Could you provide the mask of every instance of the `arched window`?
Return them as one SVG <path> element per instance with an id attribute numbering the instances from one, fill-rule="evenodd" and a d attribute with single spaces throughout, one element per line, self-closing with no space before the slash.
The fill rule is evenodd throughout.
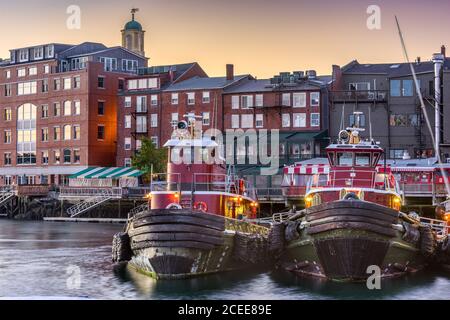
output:
<path id="1" fill-rule="evenodd" d="M 71 101 L 65 101 L 64 104 L 64 116 L 70 116 L 72 112 L 71 108 L 72 106 Z"/>
<path id="2" fill-rule="evenodd" d="M 37 106 L 29 103 L 22 105 L 18 107 L 17 112 L 17 164 L 19 165 L 36 164 L 36 126 L 37 110 Z"/>
<path id="3" fill-rule="evenodd" d="M 71 125 L 64 125 L 63 130 L 64 137 L 63 137 L 65 141 L 70 140 L 71 140 Z"/>

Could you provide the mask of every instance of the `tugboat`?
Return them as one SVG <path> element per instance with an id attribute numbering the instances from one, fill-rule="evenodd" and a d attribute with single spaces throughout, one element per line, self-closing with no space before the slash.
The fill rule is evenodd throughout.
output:
<path id="1" fill-rule="evenodd" d="M 255 192 L 250 188 L 245 180 L 239 178 L 235 175 L 231 166 L 226 166 L 220 152 L 221 147 L 212 137 L 203 137 L 200 121 L 196 121 L 194 116 L 189 116 L 187 121 L 182 121 L 174 125 L 174 131 L 171 138 L 165 145 L 169 152 L 167 174 L 152 174 L 151 191 L 147 197 L 149 201 L 149 207 L 135 214 L 130 214 L 125 232 L 115 235 L 113 242 L 113 262 L 129 261 L 130 265 L 140 272 L 157 279 L 180 279 L 238 269 L 264 262 L 266 258 L 266 242 L 269 229 L 246 221 L 257 217 L 258 205 Z"/>
<path id="2" fill-rule="evenodd" d="M 291 213 L 286 220 L 273 226 L 269 238 L 269 250 L 278 257 L 278 263 L 282 268 L 300 275 L 319 277 L 337 281 L 364 281 L 372 274 L 369 267 L 378 266 L 381 277 L 394 277 L 417 271 L 423 268 L 436 251 L 436 236 L 431 227 L 421 223 L 419 217 L 408 215 L 400 211 L 402 206 L 402 196 L 394 176 L 387 165 L 378 165 L 385 151 L 373 141 L 363 141 L 360 136 L 364 129 L 359 126 L 361 113 L 355 113 L 355 125 L 340 132 L 338 143 L 330 145 L 326 150 L 330 168 L 326 181 L 313 176 L 308 183 L 305 199 L 305 209 L 295 213 Z"/>

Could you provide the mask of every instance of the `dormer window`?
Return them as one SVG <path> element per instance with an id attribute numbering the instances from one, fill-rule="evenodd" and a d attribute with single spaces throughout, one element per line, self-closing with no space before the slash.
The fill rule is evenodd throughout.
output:
<path id="1" fill-rule="evenodd" d="M 19 62 L 24 62 L 28 61 L 29 57 L 28 53 L 28 49 L 21 49 L 19 52 Z"/>
<path id="2" fill-rule="evenodd" d="M 46 58 L 53 58 L 54 56 L 54 46 L 52 45 L 50 45 L 46 47 L 46 52 L 45 54 Z"/>
<path id="3" fill-rule="evenodd" d="M 37 47 L 35 48 L 34 49 L 34 60 L 39 60 L 44 58 L 44 48 L 42 47 Z"/>

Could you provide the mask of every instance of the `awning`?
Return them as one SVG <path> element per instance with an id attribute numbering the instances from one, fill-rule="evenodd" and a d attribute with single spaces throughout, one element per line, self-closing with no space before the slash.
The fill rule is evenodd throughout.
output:
<path id="1" fill-rule="evenodd" d="M 325 131 L 317 132 L 280 132 L 280 141 L 286 140 L 289 142 L 304 142 L 323 139 L 323 138 L 327 136 L 327 130 L 323 130 Z"/>
<path id="2" fill-rule="evenodd" d="M 287 174 L 294 174 L 299 175 L 303 174 L 307 175 L 322 174 L 328 174 L 330 171 L 330 166 L 328 165 L 324 165 L 318 164 L 320 165 L 299 165 L 287 167 L 284 168 L 284 173 Z"/>
<path id="3" fill-rule="evenodd" d="M 76 173 L 69 177 L 69 179 L 112 179 L 129 178 L 142 176 L 143 174 L 141 171 L 134 168 L 128 167 L 90 167 Z"/>

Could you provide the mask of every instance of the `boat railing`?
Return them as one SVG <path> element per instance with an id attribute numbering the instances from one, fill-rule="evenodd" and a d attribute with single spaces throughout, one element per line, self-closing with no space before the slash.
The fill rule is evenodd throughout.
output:
<path id="1" fill-rule="evenodd" d="M 281 213 L 277 213 L 272 216 L 272 221 L 276 223 L 281 223 L 288 220 L 291 215 L 292 217 L 293 213 L 289 212 L 283 212 Z"/>
<path id="2" fill-rule="evenodd" d="M 269 228 L 247 222 L 229 218 L 225 218 L 225 229 L 227 230 L 231 230 L 237 232 L 249 233 L 254 234 L 258 234 L 262 236 L 267 236 L 269 233 Z"/>
<path id="3" fill-rule="evenodd" d="M 448 236 L 450 227 L 446 221 L 428 218 L 422 217 L 420 217 L 420 221 L 422 225 L 425 225 L 431 227 L 433 231 L 437 234 L 438 238 L 444 238 Z"/>
<path id="4" fill-rule="evenodd" d="M 150 189 L 151 192 L 165 191 L 180 192 L 182 191 L 181 184 L 181 173 L 156 173 L 158 174 L 153 174 L 151 178 Z"/>
<path id="5" fill-rule="evenodd" d="M 255 189 L 248 184 L 248 182 L 235 176 L 232 176 L 224 174 L 197 173 L 196 173 L 195 172 L 193 180 L 193 192 L 202 191 L 206 191 L 211 192 L 211 191 L 232 193 L 233 194 L 237 194 L 247 196 L 252 198 L 256 198 L 256 194 Z"/>
<path id="6" fill-rule="evenodd" d="M 448 200 L 446 201 L 441 203 L 441 205 L 445 207 L 445 211 L 446 213 L 450 213 L 450 200 Z"/>

